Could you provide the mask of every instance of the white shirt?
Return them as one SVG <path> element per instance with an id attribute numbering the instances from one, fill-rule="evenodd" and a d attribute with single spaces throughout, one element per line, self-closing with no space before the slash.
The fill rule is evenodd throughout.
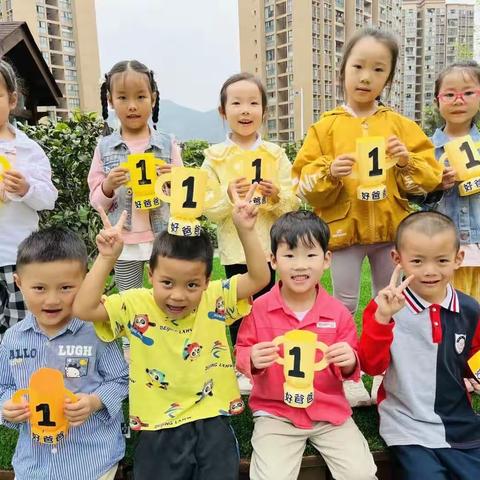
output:
<path id="1" fill-rule="evenodd" d="M 25 177 L 30 186 L 28 192 L 22 197 L 6 193 L 6 201 L 0 204 L 0 266 L 16 264 L 17 248 L 21 241 L 38 228 L 38 210 L 50 210 L 54 208 L 58 193 L 51 180 L 51 169 L 49 161 L 46 155 L 39 145 L 13 126 L 9 125 L 9 129 L 16 137 L 12 140 L 0 140 L 0 154 L 8 159 L 13 169 L 20 171 Z"/>

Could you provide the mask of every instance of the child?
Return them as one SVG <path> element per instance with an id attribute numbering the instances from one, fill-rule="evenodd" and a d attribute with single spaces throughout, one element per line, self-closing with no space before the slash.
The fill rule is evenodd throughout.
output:
<path id="1" fill-rule="evenodd" d="M 0 165 L 0 325 L 0 342 L 6 329 L 24 318 L 26 312 L 22 296 L 14 281 L 16 252 L 18 246 L 30 233 L 38 228 L 38 211 L 53 209 L 57 195 L 57 189 L 52 185 L 50 163 L 40 146 L 10 124 L 8 115 L 16 108 L 18 98 L 16 77 L 13 68 L 5 61 L 0 59 L 0 155 L 7 159 L 11 167 L 4 172 Z"/>
<path id="2" fill-rule="evenodd" d="M 213 146 L 205 150 L 205 160 L 202 167 L 207 169 L 211 178 L 218 184 L 221 191 L 220 200 L 205 212 L 206 216 L 218 225 L 218 240 L 220 261 L 224 267 L 227 278 L 246 272 L 245 258 L 240 241 L 232 222 L 232 191 L 243 197 L 249 189 L 249 183 L 245 178 L 241 177 L 231 181 L 228 173 L 231 166 L 228 159 L 242 151 L 263 149 L 275 158 L 275 170 L 278 174 L 278 184 L 270 179 L 263 179 L 259 185 L 262 195 L 268 198 L 268 203 L 260 208 L 256 227 L 266 258 L 269 259 L 269 230 L 274 221 L 284 213 L 298 208 L 299 202 L 292 189 L 291 176 L 291 164 L 282 148 L 272 143 L 262 140 L 259 131 L 266 114 L 267 102 L 265 89 L 260 80 L 248 72 L 230 76 L 221 87 L 219 112 L 222 118 L 227 121 L 231 131 L 224 142 Z M 231 342 L 235 345 L 240 321 L 230 327 Z M 270 290 L 275 281 L 274 273 L 272 269 L 270 283 L 257 296 Z"/>
<path id="3" fill-rule="evenodd" d="M 158 168 L 158 174 L 170 172 L 171 165 L 182 165 L 179 149 L 172 137 L 166 133 L 150 128 L 149 121 L 151 116 L 154 124 L 158 122 L 159 102 L 158 88 L 152 71 L 136 60 L 116 63 L 106 75 L 101 89 L 102 112 L 105 123 L 108 117 L 108 103 L 113 108 L 120 122 L 120 132 L 115 131 L 101 139 L 96 149 L 88 177 L 91 205 L 98 210 L 107 212 L 111 222 L 116 223 L 122 211 L 127 209 L 127 219 L 124 226 L 123 236 L 125 244 L 123 251 L 115 265 L 115 280 L 120 291 L 142 287 L 144 275 L 144 264 L 151 256 L 154 234 L 165 229 L 169 211 L 167 203 L 151 210 L 140 210 L 133 207 L 131 192 L 124 186 L 128 179 L 128 170 L 119 165 L 127 160 L 127 156 L 131 153 L 151 152 L 157 157 L 168 162 L 163 166 Z"/>
<path id="4" fill-rule="evenodd" d="M 322 273 L 330 266 L 331 254 L 328 250 L 329 232 L 327 225 L 313 213 L 304 211 L 286 213 L 276 221 L 271 230 L 271 262 L 280 279 L 273 289 L 255 301 L 250 315 L 244 320 L 240 329 L 236 348 L 237 368 L 254 381 L 249 403 L 253 413 L 255 424 L 252 439 L 253 452 L 250 469 L 251 478 L 257 480 L 283 479 L 290 480 L 297 478 L 307 439 L 322 454 L 334 478 L 358 480 L 375 478 L 376 469 L 366 441 L 351 418 L 351 410 L 342 390 L 342 381 L 347 378 L 358 381 L 360 371 L 355 351 L 357 347 L 356 329 L 351 315 L 341 303 L 329 296 L 319 283 Z M 314 332 L 319 340 L 329 345 L 325 355 L 329 365 L 314 376 L 314 401 L 308 408 L 294 408 L 284 403 L 283 386 L 284 379 L 283 368 L 274 362 L 278 357 L 278 349 L 272 341 L 275 337 L 294 329 L 299 329 Z"/>
<path id="5" fill-rule="evenodd" d="M 180 237 L 163 232 L 155 238 L 149 272 L 153 289 L 133 289 L 101 300 L 105 281 L 122 248 L 121 231 L 126 216 L 124 211 L 116 227 L 112 227 L 102 211 L 105 228 L 97 237 L 99 254 L 76 299 L 74 310 L 83 317 L 96 322 L 97 335 L 108 340 L 126 334 L 131 342 L 130 400 L 130 422 L 133 429 L 142 431 L 135 453 L 134 472 L 136 479 L 171 478 L 199 480 L 238 479 L 239 460 L 236 441 L 226 416 L 239 413 L 243 410 L 228 345 L 225 326 L 248 313 L 250 308 L 247 298 L 268 284 L 269 272 L 258 238 L 254 233 L 256 207 L 248 203 L 258 185 L 253 183 L 243 201 L 235 194 L 232 214 L 246 257 L 248 272 L 225 281 L 209 281 L 212 269 L 213 249 L 205 232 L 198 237 Z"/>
<path id="6" fill-rule="evenodd" d="M 439 113 L 445 123 L 442 128 L 437 128 L 432 138 L 435 148 L 436 157 L 442 166 L 448 160 L 445 156 L 444 147 L 446 143 L 458 137 L 470 135 L 475 142 L 480 142 L 480 134 L 475 123 L 480 106 L 480 66 L 474 61 L 453 64 L 442 71 L 435 82 L 435 96 Z M 427 196 L 426 203 L 431 207 L 436 207 L 435 203 L 438 202 L 438 210 L 447 215 L 453 220 L 460 235 L 460 241 L 465 254 L 462 266 L 454 273 L 453 286 L 480 301 L 480 195 L 460 196 L 456 181 L 456 173 L 451 166 L 445 166 L 440 190 Z"/>
<path id="7" fill-rule="evenodd" d="M 124 457 L 125 445 L 121 429 L 123 417 L 122 402 L 128 392 L 128 368 L 116 343 L 102 343 L 96 336 L 92 326 L 74 317 L 72 313 L 73 301 L 87 270 L 87 253 L 83 241 L 73 232 L 58 227 L 33 233 L 20 244 L 18 251 L 16 281 L 23 294 L 29 311 L 25 319 L 8 330 L 0 347 L 0 400 L 2 424 L 19 432 L 18 442 L 12 462 L 16 480 L 68 479 L 73 480 L 113 480 L 119 460 Z M 59 441 L 55 451 L 51 446 L 33 441 L 28 420 L 35 405 L 30 405 L 25 399 L 20 403 L 13 403 L 11 399 L 16 390 L 27 388 L 31 374 L 43 366 L 60 370 L 64 376 L 65 386 L 77 396 L 78 402 L 65 401 L 64 413 L 70 425 L 66 438 Z"/>
<path id="8" fill-rule="evenodd" d="M 367 307 L 364 313 L 364 322 L 359 351 L 361 365 L 366 372 L 373 375 L 387 371 L 379 391 L 380 433 L 398 462 L 402 480 L 425 478 L 429 480 L 444 480 L 448 478 L 471 480 L 480 477 L 480 417 L 473 412 L 463 379 L 467 369 L 467 360 L 480 349 L 480 306 L 474 299 L 453 288 L 450 283 L 463 258 L 463 251 L 459 249 L 458 234 L 451 219 L 439 212 L 417 212 L 404 219 L 398 227 L 392 257 L 397 266 L 390 282 Z M 401 269 L 406 279 L 397 287 Z"/>
<path id="9" fill-rule="evenodd" d="M 341 80 L 346 96 L 346 104 L 322 115 L 319 121 L 311 127 L 293 165 L 293 175 L 298 195 L 306 199 L 329 225 L 332 237 L 330 246 L 335 252 L 332 263 L 332 277 L 335 297 L 344 303 L 352 314 L 356 311 L 358 302 L 361 266 L 364 258 L 368 257 L 372 273 L 372 286 L 375 293 L 388 281 L 393 269 L 389 260 L 395 230 L 398 224 L 410 211 L 405 192 L 433 190 L 441 182 L 441 168 L 435 161 L 431 142 L 415 123 L 386 107 L 378 100 L 385 87 L 393 81 L 398 55 L 398 44 L 390 34 L 374 29 L 366 29 L 357 33 L 347 44 L 340 68 Z M 397 164 L 386 171 L 386 184 L 387 198 L 379 201 L 365 201 L 357 199 L 357 180 L 351 175 L 355 162 L 356 139 L 364 135 L 386 137 L 386 154 Z"/>

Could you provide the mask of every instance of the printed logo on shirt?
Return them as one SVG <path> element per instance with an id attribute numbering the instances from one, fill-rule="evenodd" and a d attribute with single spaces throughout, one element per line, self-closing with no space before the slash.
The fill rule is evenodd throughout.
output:
<path id="1" fill-rule="evenodd" d="M 208 312 L 208 318 L 223 321 L 225 321 L 225 303 L 223 297 L 219 297 L 216 301 L 215 310 L 214 312 Z"/>
<path id="2" fill-rule="evenodd" d="M 83 376 L 86 376 L 88 372 L 89 358 L 83 357 L 84 358 L 74 357 L 68 357 L 65 361 L 65 378 L 79 378 Z"/>
<path id="3" fill-rule="evenodd" d="M 320 321 L 316 323 L 317 328 L 336 328 L 336 321 Z"/>
<path id="4" fill-rule="evenodd" d="M 455 349 L 458 354 L 461 354 L 463 351 L 465 347 L 466 339 L 466 334 L 459 334 L 455 333 Z"/>
<path id="5" fill-rule="evenodd" d="M 58 355 L 61 356 L 89 357 L 91 357 L 93 353 L 93 349 L 91 345 L 84 346 L 80 345 L 58 345 Z"/>
<path id="6" fill-rule="evenodd" d="M 10 349 L 9 352 L 9 360 L 17 360 L 16 364 L 17 363 L 21 363 L 20 361 L 24 359 L 31 358 L 35 358 L 37 355 L 37 349 L 35 348 L 27 349 L 29 348 L 24 348 L 22 349 Z"/>

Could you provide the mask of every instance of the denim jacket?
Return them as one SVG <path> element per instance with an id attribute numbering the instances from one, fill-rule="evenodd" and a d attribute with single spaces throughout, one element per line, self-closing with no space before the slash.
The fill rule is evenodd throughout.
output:
<path id="1" fill-rule="evenodd" d="M 454 222 L 459 232 L 461 244 L 467 244 L 480 243 L 480 194 L 475 194 L 468 196 L 460 196 L 458 186 L 456 186 L 442 192 L 443 194 L 439 200 L 436 209 L 450 217 Z M 435 158 L 443 163 L 445 153 L 443 146 L 451 140 L 442 129 L 437 129 L 432 137 L 432 141 L 435 147 Z M 480 132 L 474 124 L 469 133 L 475 143 L 480 151 Z"/>
<path id="2" fill-rule="evenodd" d="M 103 165 L 103 169 L 106 175 L 121 163 L 125 162 L 130 152 L 127 146 L 124 142 L 119 131 L 115 131 L 111 134 L 101 138 L 98 145 Z M 117 223 L 123 210 L 127 210 L 127 218 L 124 225 L 124 230 L 131 230 L 132 220 L 132 191 L 128 188 L 123 186 L 118 189 L 116 200 L 112 205 L 108 213 L 108 218 L 112 224 Z M 165 160 L 167 163 L 171 163 L 171 154 L 172 136 L 164 132 L 151 129 L 151 135 L 149 144 L 145 150 L 146 153 L 154 153 L 155 157 Z M 150 210 L 150 221 L 153 233 L 158 233 L 166 229 L 169 216 L 169 205 L 162 201 L 160 207 Z"/>

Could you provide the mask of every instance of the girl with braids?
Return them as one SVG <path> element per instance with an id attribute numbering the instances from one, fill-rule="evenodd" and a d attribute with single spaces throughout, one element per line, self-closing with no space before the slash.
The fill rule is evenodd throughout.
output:
<path id="1" fill-rule="evenodd" d="M 172 165 L 182 165 L 180 150 L 172 136 L 149 126 L 150 116 L 155 126 L 158 120 L 159 106 L 159 94 L 153 71 L 136 60 L 118 62 L 105 76 L 101 89 L 102 115 L 105 121 L 104 136 L 100 140 L 96 148 L 88 178 L 90 190 L 90 201 L 95 210 L 105 210 L 112 224 L 116 224 L 122 211 L 126 210 L 128 214 L 123 233 L 124 249 L 115 266 L 115 275 L 116 283 L 120 291 L 143 286 L 144 262 L 150 258 L 154 235 L 165 228 L 169 213 L 167 204 L 151 210 L 141 210 L 133 207 L 131 194 L 125 186 L 128 179 L 128 170 L 120 166 L 130 153 L 150 152 L 168 163 L 157 170 L 158 175 L 169 172 Z M 111 132 L 106 122 L 109 104 L 115 111 L 120 123 L 120 131 Z"/>

